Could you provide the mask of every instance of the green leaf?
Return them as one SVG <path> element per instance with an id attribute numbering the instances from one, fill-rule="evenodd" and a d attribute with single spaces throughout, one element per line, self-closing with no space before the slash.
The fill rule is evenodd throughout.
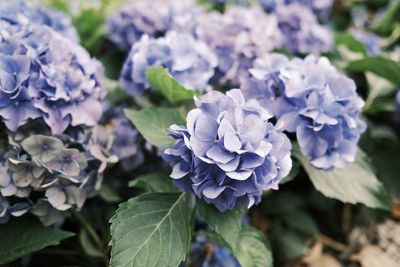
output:
<path id="1" fill-rule="evenodd" d="M 369 71 L 373 73 L 386 79 L 391 82 L 395 85 L 400 85 L 400 63 L 397 62 L 390 59 L 378 56 L 373 57 L 367 57 L 363 59 L 350 62 L 347 67 L 347 71 L 352 72 L 364 72 Z"/>
<path id="2" fill-rule="evenodd" d="M 352 51 L 357 52 L 359 52 L 365 55 L 367 54 L 366 50 L 363 44 L 360 42 L 350 34 L 346 32 L 341 32 L 343 33 L 337 33 L 335 37 L 335 41 L 337 46 L 340 45 L 344 45 L 349 49 Z"/>
<path id="3" fill-rule="evenodd" d="M 146 192 L 176 192 L 178 191 L 176 187 L 172 182 L 172 179 L 168 177 L 169 176 L 161 173 L 154 172 L 156 173 L 150 173 L 142 175 L 129 182 L 129 187 L 136 187 L 141 189 L 145 191 Z"/>
<path id="4" fill-rule="evenodd" d="M 229 247 L 231 251 L 235 251 L 238 242 L 241 229 L 241 222 L 242 212 L 237 209 L 232 210 L 221 213 L 216 208 L 211 205 L 206 204 L 204 201 L 198 201 L 198 210 L 200 217 L 202 217 L 212 229 L 214 231 L 226 242 Z"/>
<path id="5" fill-rule="evenodd" d="M 107 202 L 112 203 L 116 203 L 121 202 L 121 198 L 115 190 L 109 186 L 105 184 L 103 184 L 99 192 L 100 197 Z"/>
<path id="6" fill-rule="evenodd" d="M 270 246 L 266 238 L 262 233 L 255 229 L 251 227 L 247 226 L 243 226 L 238 242 L 238 246 L 235 252 L 235 254 L 242 267 L 273 267 L 273 262 L 272 255 Z"/>
<path id="7" fill-rule="evenodd" d="M 302 164 L 309 176 L 316 189 L 327 197 L 334 198 L 346 203 L 356 204 L 359 203 L 371 208 L 377 208 L 387 210 L 391 210 L 388 197 L 386 191 L 383 186 L 378 180 L 374 173 L 369 166 L 364 153 L 360 149 L 357 156 L 356 161 L 348 165 L 344 168 L 331 171 L 318 170 L 310 165 L 308 158 L 302 155 L 297 148 L 293 152 L 298 159 Z"/>
<path id="8" fill-rule="evenodd" d="M 394 28 L 399 24 L 400 18 L 400 1 L 396 0 L 391 2 L 390 6 L 387 9 L 384 16 L 379 25 L 379 30 L 382 34 L 389 35 Z"/>
<path id="9" fill-rule="evenodd" d="M 152 144 L 159 147 L 166 147 L 170 146 L 174 144 L 173 138 L 169 136 L 168 131 L 169 126 L 173 124 L 184 125 L 185 121 L 177 110 L 173 109 L 151 107 L 138 111 L 130 110 L 126 109 L 125 114 L 132 122 L 147 141 Z"/>
<path id="10" fill-rule="evenodd" d="M 43 226 L 40 222 L 32 218 L 25 217 L 12 220 L 6 224 L 0 226 L 0 235 L 1 239 L 0 246 L 0 264 L 3 264 L 11 262 L 21 257 L 40 250 L 48 246 L 57 245 L 63 240 L 68 238 L 74 236 L 74 233 L 64 231 L 57 228 Z"/>
<path id="11" fill-rule="evenodd" d="M 103 258 L 103 254 L 95 245 L 89 236 L 89 235 L 85 229 L 82 229 L 79 235 L 79 237 L 80 243 L 82 247 L 86 254 L 92 257 L 99 258 Z"/>
<path id="12" fill-rule="evenodd" d="M 285 261 L 295 259 L 306 254 L 309 250 L 306 244 L 305 239 L 295 232 L 278 226 L 274 228 L 271 232 L 271 243 L 274 251 L 274 255 L 278 261 Z"/>
<path id="13" fill-rule="evenodd" d="M 305 235 L 312 236 L 316 236 L 320 233 L 319 228 L 312 216 L 310 214 L 303 210 L 294 210 L 294 211 L 286 213 L 282 218 L 283 221 L 289 228 Z"/>
<path id="14" fill-rule="evenodd" d="M 175 104 L 188 100 L 192 100 L 194 95 L 195 95 L 195 91 L 187 89 L 176 81 L 169 73 L 167 69 L 160 67 L 151 67 L 147 70 L 146 75 L 147 79 L 151 86 L 159 91 L 170 103 Z"/>
<path id="15" fill-rule="evenodd" d="M 191 196 L 185 193 L 147 193 L 131 199 L 121 204 L 117 211 L 115 216 L 111 219 L 111 247 L 112 245 L 110 267 L 123 266 L 157 266 L 161 267 L 170 266 L 178 266 L 185 258 L 189 251 L 191 235 L 191 223 L 194 212 L 194 207 Z"/>

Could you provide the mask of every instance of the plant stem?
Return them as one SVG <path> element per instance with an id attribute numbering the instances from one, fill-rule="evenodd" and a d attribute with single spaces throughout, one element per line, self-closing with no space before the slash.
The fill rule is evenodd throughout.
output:
<path id="1" fill-rule="evenodd" d="M 74 210 L 73 213 L 74 217 L 80 222 L 82 226 L 86 229 L 88 233 L 99 248 L 101 248 L 102 251 L 103 249 L 103 244 L 99 236 L 95 230 L 93 228 L 85 219 L 80 213 Z"/>

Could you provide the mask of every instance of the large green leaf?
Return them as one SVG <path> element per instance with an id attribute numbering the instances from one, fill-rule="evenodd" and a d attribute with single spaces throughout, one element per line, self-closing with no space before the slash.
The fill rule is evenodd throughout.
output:
<path id="1" fill-rule="evenodd" d="M 170 267 L 178 266 L 185 258 L 189 251 L 191 235 L 191 223 L 194 211 L 194 207 L 191 196 L 185 193 L 147 193 L 131 199 L 121 204 L 111 222 L 111 233 L 112 237 L 111 242 L 112 249 L 110 266 L 114 267 L 123 266 Z"/>
<path id="2" fill-rule="evenodd" d="M 294 153 L 296 157 L 302 164 L 309 176 L 316 189 L 326 196 L 332 198 L 337 199 L 343 202 L 354 204 L 360 203 L 371 208 L 377 208 L 387 210 L 391 209 L 386 191 L 383 186 L 378 180 L 374 173 L 369 166 L 364 153 L 360 149 L 357 156 L 356 161 L 348 165 L 344 168 L 331 171 L 325 171 L 316 169 L 309 164 L 309 160 L 298 151 L 298 149 L 294 149 Z"/>
<path id="3" fill-rule="evenodd" d="M 138 111 L 130 110 L 126 109 L 125 114 L 132 122 L 147 141 L 156 146 L 161 147 L 166 147 L 172 145 L 175 141 L 168 135 L 168 128 L 173 124 L 184 125 L 185 121 L 177 110 L 173 109 L 163 108 L 151 107 Z"/>
<path id="4" fill-rule="evenodd" d="M 187 89 L 176 81 L 169 73 L 167 69 L 160 67 L 152 67 L 147 70 L 146 75 L 147 79 L 151 86 L 159 91 L 170 103 L 175 104 L 184 101 L 193 99 L 194 94 L 195 96 L 195 91 Z"/>
<path id="5" fill-rule="evenodd" d="M 21 257 L 42 249 L 48 246 L 57 245 L 64 239 L 74 236 L 74 233 L 64 231 L 57 228 L 43 226 L 40 222 L 32 218 L 22 218 L 18 219 L 14 219 L 6 224 L 0 226 L 0 264 L 11 262 Z"/>
<path id="6" fill-rule="evenodd" d="M 174 192 L 178 191 L 177 189 L 172 182 L 172 179 L 168 177 L 169 176 L 161 173 L 149 173 L 140 176 L 129 182 L 129 186 L 132 187 L 136 187 L 142 189 L 147 192 Z"/>
<path id="7" fill-rule="evenodd" d="M 198 201 L 198 208 L 199 214 L 208 224 L 227 244 L 230 247 L 231 251 L 234 251 L 237 245 L 238 240 L 241 229 L 241 221 L 242 213 L 240 210 L 236 209 L 222 213 L 217 210 L 216 208 L 211 205 L 206 204 L 204 201 Z"/>
<path id="8" fill-rule="evenodd" d="M 367 57 L 363 59 L 350 62 L 347 67 L 347 71 L 354 72 L 364 72 L 369 71 L 373 73 L 386 79 L 391 82 L 395 85 L 400 85 L 400 63 L 394 61 L 390 59 L 378 56 L 373 57 Z"/>
<path id="9" fill-rule="evenodd" d="M 272 255 L 270 246 L 266 238 L 262 233 L 255 229 L 251 227 L 247 226 L 243 226 L 240 236 L 235 254 L 240 263 L 242 267 L 273 267 L 273 262 Z"/>
<path id="10" fill-rule="evenodd" d="M 309 249 L 306 244 L 306 240 L 299 234 L 289 229 L 284 228 L 280 226 L 275 226 L 272 230 L 270 234 L 271 239 L 271 243 L 274 251 L 274 255 L 277 261 L 285 261 L 294 259 L 304 255 L 309 251 Z"/>

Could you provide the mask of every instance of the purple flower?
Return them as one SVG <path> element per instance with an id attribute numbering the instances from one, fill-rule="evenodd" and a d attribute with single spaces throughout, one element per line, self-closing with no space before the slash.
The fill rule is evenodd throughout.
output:
<path id="1" fill-rule="evenodd" d="M 102 67 L 99 62 L 91 58 L 87 51 L 75 43 L 65 38 L 47 26 L 31 25 L 17 27 L 5 27 L 0 33 L 0 117 L 10 131 L 14 132 L 29 121 L 35 119 L 43 119 L 54 134 L 62 134 L 68 127 L 89 126 L 96 125 L 101 115 L 101 100 L 104 93 L 100 84 L 102 77 Z"/>
<path id="2" fill-rule="evenodd" d="M 188 113 L 186 128 L 175 125 L 170 126 L 170 134 L 176 141 L 175 145 L 164 150 L 164 159 L 174 168 L 171 175 L 178 187 L 186 191 L 191 191 L 198 197 L 215 206 L 222 212 L 236 207 L 251 206 L 260 202 L 263 190 L 277 189 L 280 180 L 288 174 L 291 168 L 290 150 L 291 146 L 289 139 L 267 120 L 272 117 L 268 111 L 260 107 L 256 101 L 245 102 L 243 95 L 238 88 L 230 91 L 225 95 L 216 91 L 209 92 L 196 102 L 197 108 Z"/>
<path id="3" fill-rule="evenodd" d="M 333 46 L 333 35 L 331 31 L 328 27 L 319 24 L 315 15 L 306 7 L 298 3 L 294 3 L 289 5 L 281 5 L 277 7 L 276 14 L 278 21 L 279 28 L 284 36 L 283 47 L 288 50 L 295 53 L 308 53 L 319 54 L 322 52 L 326 52 L 331 50 Z"/>
<path id="4" fill-rule="evenodd" d="M 334 1 L 332 0 L 259 0 L 260 3 L 264 10 L 268 12 L 273 12 L 278 6 L 283 5 L 287 5 L 293 3 L 299 3 L 312 10 L 321 20 L 326 21 L 328 17 Z"/>
<path id="5" fill-rule="evenodd" d="M 47 9 L 39 5 L 33 4 L 29 1 L 23 0 L 3 0 L 0 9 L 0 20 L 9 24 L 9 27 L 18 27 L 23 25 L 32 24 L 40 26 L 45 25 L 50 27 L 65 37 L 77 43 L 79 42 L 79 38 L 75 28 L 73 26 L 70 18 L 65 14 L 55 9 Z"/>
<path id="6" fill-rule="evenodd" d="M 164 38 L 152 39 L 147 36 L 143 36 L 141 40 L 133 46 L 124 64 L 120 78 L 120 83 L 131 95 L 135 96 L 141 94 L 145 90 L 150 88 L 146 78 L 146 72 L 149 67 L 154 66 L 161 66 L 167 68 L 172 76 L 179 82 L 189 89 L 194 89 L 204 91 L 209 88 L 208 83 L 214 74 L 214 70 L 217 65 L 217 58 L 205 43 L 195 40 L 191 35 L 182 33 L 171 32 Z"/>
<path id="7" fill-rule="evenodd" d="M 142 36 L 146 34 L 155 37 L 159 35 L 163 35 L 170 27 L 170 12 L 169 8 L 170 4 L 169 1 L 160 0 L 156 1 L 152 0 L 153 1 L 137 1 L 131 4 L 122 7 L 108 18 L 109 38 L 120 50 L 128 50 L 131 46 L 131 45 L 140 40 Z"/>
<path id="8" fill-rule="evenodd" d="M 354 81 L 341 74 L 332 66 L 327 58 L 317 58 L 313 56 L 308 56 L 304 60 L 297 58 L 290 60 L 283 55 L 271 54 L 262 59 L 257 60 L 251 70 L 252 78 L 243 83 L 242 88 L 247 99 L 257 99 L 262 105 L 270 108 L 272 112 L 278 119 L 278 125 L 289 132 L 295 132 L 301 149 L 302 153 L 310 158 L 312 166 L 329 171 L 334 168 L 343 168 L 346 164 L 354 161 L 357 150 L 357 143 L 361 134 L 365 131 L 366 125 L 360 117 L 364 102 L 357 94 Z"/>
<path id="9" fill-rule="evenodd" d="M 251 67 L 253 61 L 257 58 L 262 56 L 273 49 L 281 46 L 282 38 L 278 26 L 276 17 L 272 15 L 266 15 L 261 9 L 253 8 L 235 7 L 222 14 L 215 12 L 211 12 L 199 18 L 196 30 L 196 36 L 208 44 L 214 50 L 217 55 L 219 60 L 218 68 L 221 84 L 227 83 L 235 86 L 239 85 L 241 80 L 248 76 L 247 70 Z"/>

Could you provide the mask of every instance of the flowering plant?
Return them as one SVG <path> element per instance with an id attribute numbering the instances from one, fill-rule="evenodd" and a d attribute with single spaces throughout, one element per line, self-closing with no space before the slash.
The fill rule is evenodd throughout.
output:
<path id="1" fill-rule="evenodd" d="M 1 0 L 0 5 L 0 237 L 0 266 L 140 266 L 261 267 L 284 266 L 371 266 L 376 258 L 386 266 L 398 266 L 400 243 L 395 233 L 400 228 L 398 201 L 400 194 L 399 120 L 400 104 L 399 1 L 263 0 L 139 0 L 133 1 Z"/>

